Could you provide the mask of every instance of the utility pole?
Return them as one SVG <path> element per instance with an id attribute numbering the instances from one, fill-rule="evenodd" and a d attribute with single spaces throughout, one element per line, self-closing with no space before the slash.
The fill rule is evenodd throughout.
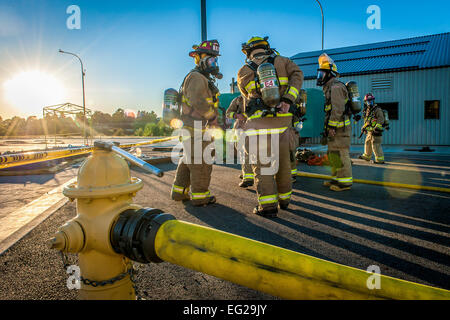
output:
<path id="1" fill-rule="evenodd" d="M 206 41 L 207 39 L 207 34 L 206 15 L 206 0 L 201 0 L 201 37 L 202 41 Z"/>

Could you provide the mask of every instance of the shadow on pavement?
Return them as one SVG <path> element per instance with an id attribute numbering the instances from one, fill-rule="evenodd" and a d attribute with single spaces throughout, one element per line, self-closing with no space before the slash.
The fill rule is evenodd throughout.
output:
<path id="1" fill-rule="evenodd" d="M 284 220 L 278 219 L 278 223 L 304 234 L 330 244 L 350 251 L 374 261 L 376 261 L 392 268 L 398 270 L 434 285 L 448 289 L 450 288 L 450 275 L 436 271 L 415 263 L 403 259 L 388 253 L 351 241 L 334 236 L 330 234 L 315 230 Z M 291 210 L 292 213 L 308 218 L 310 216 L 303 211 L 299 210 Z M 331 222 L 330 226 L 335 227 L 337 226 Z"/>
<path id="2" fill-rule="evenodd" d="M 185 205 L 185 210 L 193 216 L 209 225 L 210 226 L 221 231 L 232 233 L 240 236 L 259 241 L 312 256 L 323 259 L 330 260 L 330 258 L 319 253 L 304 247 L 279 235 L 279 234 L 272 232 L 265 228 L 260 227 L 249 221 L 243 213 L 237 211 L 232 208 L 217 203 L 206 207 L 195 207 L 190 204 Z M 277 218 L 271 220 L 273 221 L 282 220 Z"/>

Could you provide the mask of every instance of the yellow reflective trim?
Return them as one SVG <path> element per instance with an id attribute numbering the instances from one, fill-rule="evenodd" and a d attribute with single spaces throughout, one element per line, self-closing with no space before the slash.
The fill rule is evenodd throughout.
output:
<path id="1" fill-rule="evenodd" d="M 326 105 L 325 107 L 325 111 L 330 111 L 332 107 L 331 103 L 330 105 Z"/>
<path id="2" fill-rule="evenodd" d="M 336 121 L 333 121 L 329 120 L 328 125 L 331 126 L 335 127 L 336 126 L 340 123 Z"/>
<path id="3" fill-rule="evenodd" d="M 280 86 L 283 85 L 288 85 L 288 81 L 289 81 L 288 77 L 279 77 Z"/>
<path id="4" fill-rule="evenodd" d="M 274 194 L 272 195 L 263 196 L 259 197 L 259 200 L 263 200 L 272 198 L 276 198 L 278 196 Z"/>
<path id="5" fill-rule="evenodd" d="M 184 187 L 180 187 L 180 186 L 173 185 L 172 188 L 173 191 L 178 193 L 183 194 L 184 192 L 185 187 L 184 189 Z"/>
<path id="6" fill-rule="evenodd" d="M 269 195 L 267 196 L 263 196 L 258 199 L 260 204 L 263 204 L 274 203 L 278 202 L 278 199 L 277 195 Z"/>
<path id="7" fill-rule="evenodd" d="M 339 182 L 351 182 L 353 181 L 352 177 L 348 177 L 346 178 L 337 178 L 336 180 Z"/>
<path id="8" fill-rule="evenodd" d="M 210 191 L 206 191 L 208 192 L 200 193 L 192 193 L 192 199 L 202 199 L 206 198 L 210 195 Z"/>
<path id="9" fill-rule="evenodd" d="M 191 106 L 189 101 L 183 94 L 182 98 L 182 102 L 186 103 L 188 106 Z"/>
<path id="10" fill-rule="evenodd" d="M 234 117 L 235 112 L 230 112 L 228 116 L 228 118 L 233 119 Z"/>
<path id="11" fill-rule="evenodd" d="M 281 128 L 277 128 L 265 129 L 249 130 L 245 131 L 246 135 L 249 136 L 257 135 L 261 135 L 266 134 L 264 135 L 271 134 L 276 134 L 283 133 L 287 128 L 288 127 L 285 127 Z"/>
<path id="12" fill-rule="evenodd" d="M 262 116 L 263 111 L 259 110 L 258 110 L 250 117 L 247 119 L 254 119 L 261 118 Z M 293 116 L 293 114 L 291 113 L 277 113 L 276 117 L 286 117 Z M 275 117 L 271 114 L 267 115 L 264 117 L 270 118 Z"/>
<path id="13" fill-rule="evenodd" d="M 250 81 L 244 88 L 248 93 L 251 90 L 256 88 L 256 84 L 255 81 Z"/>
<path id="14" fill-rule="evenodd" d="M 291 86 L 290 88 L 289 86 L 289 91 L 293 90 L 296 94 L 297 97 L 299 93 L 299 92 L 295 87 Z"/>
<path id="15" fill-rule="evenodd" d="M 292 193 L 292 191 L 290 192 L 282 194 L 279 194 L 279 198 L 282 200 L 284 200 L 289 199 Z"/>

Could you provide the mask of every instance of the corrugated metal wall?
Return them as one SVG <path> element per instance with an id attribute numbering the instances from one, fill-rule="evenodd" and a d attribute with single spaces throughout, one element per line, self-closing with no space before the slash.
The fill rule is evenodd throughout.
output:
<path id="1" fill-rule="evenodd" d="M 352 80 L 357 82 L 362 98 L 367 92 L 371 92 L 375 95 L 377 103 L 390 102 L 399 102 L 399 120 L 390 120 L 390 130 L 383 133 L 383 144 L 410 145 L 450 145 L 450 108 L 449 104 L 450 98 L 450 68 L 442 68 L 440 69 L 433 69 L 391 73 L 366 75 L 346 77 L 342 77 L 341 81 L 345 82 Z M 440 100 L 440 120 L 424 119 L 424 105 L 425 100 Z M 352 124 L 353 133 L 352 144 L 363 143 L 363 139 L 358 139 L 363 120 Z M 391 88 L 385 89 L 372 89 L 372 80 L 391 80 Z M 305 80 L 303 88 L 316 88 L 316 80 Z"/>

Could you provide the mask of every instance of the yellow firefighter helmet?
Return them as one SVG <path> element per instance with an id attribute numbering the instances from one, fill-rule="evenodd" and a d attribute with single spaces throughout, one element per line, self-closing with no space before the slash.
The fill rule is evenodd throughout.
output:
<path id="1" fill-rule="evenodd" d="M 324 53 L 320 55 L 318 60 L 319 64 L 319 70 L 328 70 L 338 73 L 337 67 L 335 63 L 334 64 L 334 60 L 325 53 Z"/>
<path id="2" fill-rule="evenodd" d="M 268 36 L 264 37 L 264 38 L 256 36 L 252 36 L 247 42 L 242 44 L 242 52 L 247 55 L 254 49 L 259 48 L 270 48 L 270 46 L 267 40 L 268 40 Z"/>

